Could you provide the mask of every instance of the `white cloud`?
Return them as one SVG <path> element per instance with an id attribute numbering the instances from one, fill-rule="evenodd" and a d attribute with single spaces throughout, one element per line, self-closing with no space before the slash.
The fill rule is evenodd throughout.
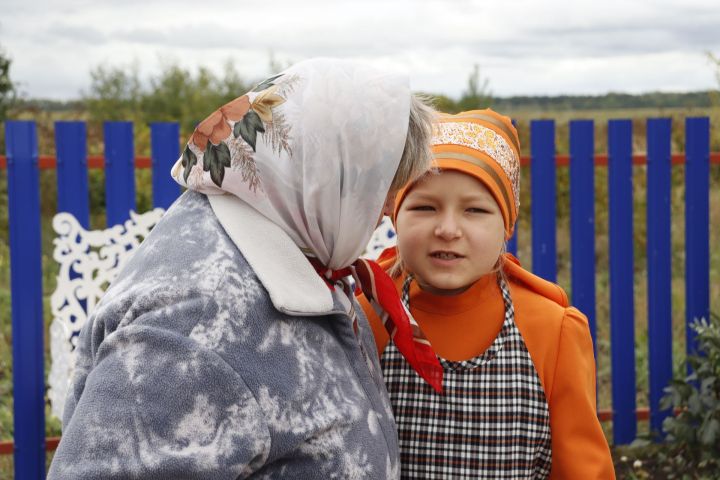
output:
<path id="1" fill-rule="evenodd" d="M 389 68 L 407 70 L 411 75 L 413 88 L 456 96 L 462 91 L 474 63 L 478 63 L 497 95 L 524 94 L 598 93 L 609 91 L 692 90 L 716 87 L 713 70 L 704 57 L 706 51 L 720 52 L 720 11 L 713 0 L 658 0 L 651 3 L 638 0 L 593 2 L 582 0 L 571 3 L 557 0 L 497 2 L 481 0 L 404 0 L 276 1 L 270 6 L 261 2 L 219 1 L 210 4 L 180 0 L 115 0 L 99 2 L 38 0 L 31 5 L 19 0 L 6 0 L 0 26 L 0 43 L 13 60 L 11 75 L 31 97 L 71 98 L 88 87 L 90 69 L 99 64 L 126 65 L 136 60 L 144 77 L 157 72 L 160 58 L 174 58 L 185 67 L 205 66 L 220 74 L 227 59 L 232 59 L 241 73 L 251 79 L 267 75 L 271 50 L 280 61 L 295 61 L 314 56 L 337 56 L 364 59 Z"/>

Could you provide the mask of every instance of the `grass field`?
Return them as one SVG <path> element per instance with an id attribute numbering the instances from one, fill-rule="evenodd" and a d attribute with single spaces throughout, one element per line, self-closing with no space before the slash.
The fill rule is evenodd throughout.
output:
<path id="1" fill-rule="evenodd" d="M 556 120 L 558 154 L 564 154 L 568 151 L 567 124 L 569 119 L 592 118 L 596 123 L 596 153 L 606 152 L 607 120 L 611 118 L 631 118 L 634 123 L 634 148 L 637 154 L 645 151 L 644 119 L 661 116 L 673 118 L 673 152 L 682 152 L 684 148 L 684 117 L 689 116 L 712 116 L 712 151 L 720 151 L 720 107 L 715 109 L 611 110 L 576 112 L 545 112 L 519 111 L 503 112 L 518 120 L 521 141 L 527 150 L 529 132 L 527 120 L 537 118 L 552 118 Z M 605 167 L 597 167 L 595 172 L 596 218 L 597 349 L 599 406 L 603 410 L 611 407 L 611 390 L 608 257 L 607 174 Z M 637 393 L 638 407 L 647 406 L 648 377 L 647 372 L 647 283 L 645 205 L 645 166 L 634 166 L 634 205 L 633 209 L 635 249 L 635 263 L 634 267 Z M 0 441 L 13 438 L 9 257 L 7 231 L 6 176 L 0 171 L 0 302 Z M 674 341 L 673 348 L 673 363 L 679 370 L 683 362 L 685 349 L 684 288 L 684 166 L 674 166 L 672 177 L 672 298 Z M 55 172 L 45 170 L 41 175 L 43 223 L 43 280 L 45 323 L 50 324 L 49 297 L 55 287 L 56 266 L 52 258 L 52 233 L 50 222 L 55 210 Z M 558 170 L 557 193 L 557 209 L 558 282 L 570 293 L 569 186 L 568 169 L 561 166 Z M 522 205 L 519 223 L 519 258 L 525 266 L 531 266 L 531 251 L 529 169 L 523 171 L 521 197 Z M 93 171 L 90 178 L 92 211 L 91 226 L 98 229 L 104 227 L 103 200 L 103 171 Z M 711 311 L 720 312 L 720 249 L 711 249 L 710 277 L 711 281 Z M 710 226 L 720 225 L 720 166 L 714 164 L 711 168 Z M 137 175 L 138 209 L 143 211 L 150 207 L 150 176 L 148 171 L 138 171 Z M 51 130 L 52 115 L 44 114 L 39 117 L 42 141 L 39 151 L 43 154 L 54 154 Z M 0 455 L 0 478 L 12 478 L 12 458 Z M 47 436 L 60 435 L 60 423 L 47 410 Z M 136 140 L 138 154 L 147 155 L 148 149 L 145 131 L 141 129 Z M 720 230 L 711 227 L 710 245 L 720 245 Z M 91 143 L 96 141 L 100 132 L 95 125 L 89 129 Z M 102 153 L 96 142 L 87 149 L 90 153 Z M 50 361 L 46 335 L 46 373 Z M 606 433 L 610 434 L 612 428 L 608 423 Z M 647 427 L 641 424 L 640 432 Z"/>

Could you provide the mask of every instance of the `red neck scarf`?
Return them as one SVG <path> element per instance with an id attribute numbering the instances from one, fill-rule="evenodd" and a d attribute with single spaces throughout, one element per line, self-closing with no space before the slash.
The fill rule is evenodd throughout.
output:
<path id="1" fill-rule="evenodd" d="M 430 343 L 417 324 L 410 313 L 403 304 L 391 278 L 376 262 L 366 259 L 359 259 L 350 266 L 339 270 L 331 270 L 320 264 L 316 258 L 309 258 L 310 262 L 318 273 L 326 282 L 331 290 L 334 290 L 334 283 L 346 277 L 351 276 L 355 279 L 357 285 L 371 304 L 384 325 L 391 339 L 409 364 L 436 392 L 442 393 L 443 369 Z"/>

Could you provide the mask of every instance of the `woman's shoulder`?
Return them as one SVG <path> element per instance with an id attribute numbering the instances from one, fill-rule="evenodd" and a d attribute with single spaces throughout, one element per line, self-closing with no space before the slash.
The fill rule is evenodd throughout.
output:
<path id="1" fill-rule="evenodd" d="M 108 332 L 131 325 L 143 325 L 189 334 L 199 326 L 219 318 L 244 318 L 243 312 L 249 309 L 256 310 L 269 303 L 266 292 L 252 269 L 218 222 L 205 196 L 194 192 L 186 192 L 166 213 L 120 271 L 96 306 L 93 317 Z"/>

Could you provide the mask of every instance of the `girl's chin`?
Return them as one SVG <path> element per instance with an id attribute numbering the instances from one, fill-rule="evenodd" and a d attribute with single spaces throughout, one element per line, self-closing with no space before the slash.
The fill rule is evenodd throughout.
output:
<path id="1" fill-rule="evenodd" d="M 435 295 L 442 296 L 450 296 L 462 293 L 471 287 L 473 283 L 466 284 L 460 284 L 457 282 L 435 282 L 432 284 L 427 284 L 419 283 L 419 285 L 422 290 Z"/>

